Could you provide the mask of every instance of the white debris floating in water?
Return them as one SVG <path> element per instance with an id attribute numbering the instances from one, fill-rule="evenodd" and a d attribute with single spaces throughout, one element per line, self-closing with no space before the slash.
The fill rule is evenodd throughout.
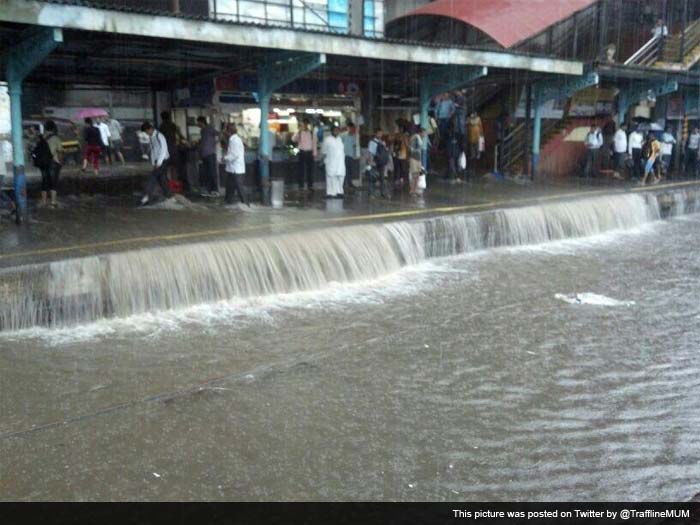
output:
<path id="1" fill-rule="evenodd" d="M 591 293 L 563 294 L 555 294 L 555 298 L 561 300 L 570 304 L 579 305 L 610 306 L 630 306 L 635 305 L 635 301 L 622 301 L 607 297 L 602 295 Z"/>

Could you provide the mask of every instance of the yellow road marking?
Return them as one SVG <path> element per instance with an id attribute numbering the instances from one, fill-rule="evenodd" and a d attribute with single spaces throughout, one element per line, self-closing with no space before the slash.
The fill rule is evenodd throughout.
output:
<path id="1" fill-rule="evenodd" d="M 606 190 L 588 190 L 534 197 L 496 201 L 468 205 L 450 206 L 351 216 L 311 219 L 287 222 L 284 226 L 300 226 L 323 223 L 337 223 L 418 216 L 422 215 L 471 211 L 515 204 L 532 203 L 576 197 L 616 193 Z M 202 237 L 210 237 L 265 229 L 270 228 L 270 223 L 252 226 L 206 230 L 185 233 L 138 237 L 35 250 L 0 255 L 0 260 L 6 260 L 12 258 L 46 255 L 132 244 L 141 244 L 160 241 L 174 241 Z M 695 185 L 699 182 L 690 182 L 669 183 L 664 185 L 632 188 L 631 191 L 646 191 Z"/>

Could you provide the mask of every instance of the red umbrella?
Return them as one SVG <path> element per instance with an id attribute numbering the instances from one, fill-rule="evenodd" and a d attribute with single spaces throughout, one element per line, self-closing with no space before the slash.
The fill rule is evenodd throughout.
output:
<path id="1" fill-rule="evenodd" d="M 82 120 L 89 117 L 98 117 L 107 116 L 108 112 L 102 108 L 98 108 L 92 107 L 94 108 L 83 108 L 78 110 L 75 115 L 76 120 Z"/>

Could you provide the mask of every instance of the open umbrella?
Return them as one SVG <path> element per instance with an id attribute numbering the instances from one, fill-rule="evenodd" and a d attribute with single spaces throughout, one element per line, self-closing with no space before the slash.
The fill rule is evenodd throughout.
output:
<path id="1" fill-rule="evenodd" d="M 92 107 L 94 108 L 83 108 L 76 111 L 75 116 L 76 120 L 82 120 L 89 117 L 98 117 L 107 116 L 108 114 L 106 110 L 102 108 Z"/>

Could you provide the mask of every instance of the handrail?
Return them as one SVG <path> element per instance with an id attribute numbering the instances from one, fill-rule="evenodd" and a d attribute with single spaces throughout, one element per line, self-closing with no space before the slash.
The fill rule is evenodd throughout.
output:
<path id="1" fill-rule="evenodd" d="M 624 65 L 639 64 L 645 65 L 652 56 L 655 58 L 658 57 L 659 45 L 663 37 L 654 36 L 647 42 L 636 52 L 624 62 Z"/>

